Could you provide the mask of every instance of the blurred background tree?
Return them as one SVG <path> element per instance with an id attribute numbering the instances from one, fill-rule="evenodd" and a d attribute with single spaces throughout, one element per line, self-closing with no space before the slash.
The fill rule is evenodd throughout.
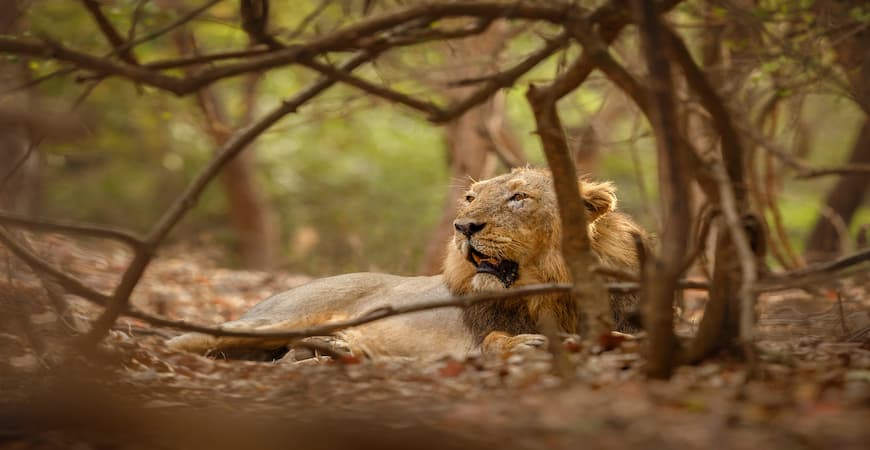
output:
<path id="1" fill-rule="evenodd" d="M 418 114 L 345 85 L 336 86 L 266 132 L 224 171 L 222 183 L 210 187 L 173 239 L 225 248 L 223 264 L 260 269 L 276 267 L 314 275 L 370 270 L 407 274 L 437 271 L 451 219 L 453 201 L 471 179 L 487 177 L 517 165 L 544 163 L 524 94 L 528 82 L 552 79 L 580 50 L 567 46 L 528 72 L 518 83 L 439 129 Z M 805 251 L 827 257 L 855 246 L 856 232 L 870 221 L 866 174 L 809 177 L 810 168 L 868 163 L 867 109 L 870 10 L 862 1 L 685 1 L 669 16 L 738 116 L 753 150 L 750 164 L 752 200 L 764 212 L 772 249 L 771 263 L 793 268 L 804 264 Z M 122 79 L 72 72 L 58 61 L 3 55 L 2 107 L 48 103 L 61 110 L 76 107 L 88 127 L 84 138 L 42 140 L 23 131 L 2 132 L 3 174 L 25 161 L 4 189 L 3 207 L 54 217 L 101 223 L 145 231 L 232 132 L 319 76 L 295 65 L 223 80 L 184 98 Z M 111 51 L 113 44 L 97 30 L 92 8 L 97 8 L 125 40 L 159 28 L 204 5 L 215 3 L 183 27 L 136 47 L 135 58 L 146 61 L 251 47 L 237 3 L 173 0 L 27 1 L 3 0 L 3 23 L 2 34 L 42 38 L 97 55 Z M 618 182 L 621 207 L 654 230 L 667 225 L 667 218 L 654 217 L 657 195 L 652 134 L 633 103 L 597 72 L 559 105 L 581 172 Z M 452 100 L 496 71 L 519 62 L 557 32 L 549 24 L 495 21 L 481 34 L 446 42 L 436 41 L 387 53 L 358 74 L 404 92 Z M 270 3 L 268 32 L 290 45 L 415 1 L 300 0 Z M 627 28 L 611 49 L 632 72 L 643 73 L 635 30 Z M 678 93 L 692 139 L 704 151 L 715 147 L 692 115 L 702 115 L 685 92 Z M 599 2 L 580 1 L 591 9 Z"/>

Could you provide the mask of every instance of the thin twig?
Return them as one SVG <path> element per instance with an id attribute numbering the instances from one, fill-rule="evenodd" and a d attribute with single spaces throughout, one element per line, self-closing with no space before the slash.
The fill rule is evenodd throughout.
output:
<path id="1" fill-rule="evenodd" d="M 312 21 L 316 19 L 328 6 L 333 3 L 332 0 L 321 0 L 317 7 L 303 18 L 292 31 L 288 34 L 287 38 L 292 40 L 300 36 Z"/>
<path id="2" fill-rule="evenodd" d="M 340 70 L 330 65 L 321 63 L 313 59 L 303 59 L 299 63 L 322 74 L 357 88 L 372 95 L 383 98 L 389 101 L 405 105 L 431 116 L 437 117 L 443 115 L 444 111 L 439 107 L 433 103 L 423 100 L 419 100 L 391 89 L 375 84 L 354 76 L 345 71 Z"/>
<path id="3" fill-rule="evenodd" d="M 198 55 L 185 56 L 179 58 L 155 61 L 143 64 L 144 67 L 162 70 L 180 68 L 204 64 L 230 59 L 239 59 L 258 56 L 275 51 L 261 46 L 257 46 L 252 48 L 244 50 L 220 52 Z"/>
<path id="4" fill-rule="evenodd" d="M 122 54 L 127 51 L 132 49 L 141 44 L 157 38 L 175 29 L 180 27 L 194 19 L 199 15 L 221 1 L 222 0 L 209 0 L 199 7 L 190 11 L 164 27 L 154 31 L 134 40 L 129 41 L 115 49 L 115 54 Z"/>
<path id="5" fill-rule="evenodd" d="M 388 39 L 388 43 L 395 46 L 401 46 L 414 45 L 431 41 L 435 41 L 459 39 L 476 35 L 481 34 L 486 31 L 496 18 L 484 17 L 479 19 L 471 25 L 454 29 L 445 29 L 433 28 L 406 36 L 399 35 Z"/>
<path id="6" fill-rule="evenodd" d="M 442 123 L 455 119 L 492 96 L 498 90 L 512 86 L 518 79 L 540 63 L 568 44 L 569 38 L 568 33 L 563 33 L 558 36 L 547 41 L 545 45 L 511 68 L 489 77 L 485 85 L 462 100 L 446 108 L 444 112 L 440 115 L 428 117 L 431 122 Z"/>
<path id="7" fill-rule="evenodd" d="M 44 75 L 31 79 L 2 91 L 0 91 L 0 96 L 4 96 L 16 92 L 30 88 L 55 78 L 65 76 L 75 72 L 78 68 L 74 67 L 65 67 L 63 68 L 57 69 Z"/>
<path id="8" fill-rule="evenodd" d="M 135 39 L 136 29 L 141 18 L 145 5 L 149 0 L 138 0 L 131 16 L 129 28 L 128 28 L 126 40 L 131 41 Z"/>
<path id="9" fill-rule="evenodd" d="M 849 275 L 853 272 L 859 273 L 867 269 L 863 265 L 870 261 L 870 248 L 860 251 L 829 262 L 817 264 L 800 269 L 768 276 L 757 282 L 755 288 L 757 292 L 765 292 L 788 289 L 794 287 L 823 282 Z"/>
<path id="10" fill-rule="evenodd" d="M 806 167 L 797 174 L 797 179 L 806 179 L 831 175 L 848 175 L 863 174 L 870 175 L 870 164 L 863 164 L 857 163 L 846 167 L 817 167 L 819 168 Z"/>
<path id="11" fill-rule="evenodd" d="M 128 231 L 105 226 L 71 222 L 47 220 L 27 217 L 17 214 L 0 211 L 0 223 L 27 229 L 32 230 L 67 233 L 113 239 L 124 243 L 135 249 L 144 243 L 141 237 Z"/>

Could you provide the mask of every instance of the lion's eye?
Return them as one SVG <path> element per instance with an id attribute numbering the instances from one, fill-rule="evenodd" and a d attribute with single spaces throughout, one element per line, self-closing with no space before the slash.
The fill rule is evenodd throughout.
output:
<path id="1" fill-rule="evenodd" d="M 508 200 L 513 201 L 519 201 L 528 198 L 528 195 L 524 193 L 516 193 Z"/>

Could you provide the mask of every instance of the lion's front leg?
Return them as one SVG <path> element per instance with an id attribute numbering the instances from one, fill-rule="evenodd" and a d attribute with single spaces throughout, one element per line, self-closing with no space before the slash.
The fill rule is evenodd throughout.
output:
<path id="1" fill-rule="evenodd" d="M 500 331 L 492 331 L 484 339 L 481 345 L 481 350 L 485 353 L 496 354 L 500 354 L 508 352 L 525 351 L 530 349 L 543 348 L 547 346 L 548 340 L 546 336 L 539 334 L 523 334 L 513 335 Z"/>

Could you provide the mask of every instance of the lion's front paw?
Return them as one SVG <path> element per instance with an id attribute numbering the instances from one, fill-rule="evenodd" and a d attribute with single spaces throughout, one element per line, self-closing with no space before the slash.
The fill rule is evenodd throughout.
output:
<path id="1" fill-rule="evenodd" d="M 548 341 L 546 336 L 538 334 L 520 334 L 509 338 L 507 344 L 509 351 L 524 351 L 541 348 L 546 348 Z"/>
<path id="2" fill-rule="evenodd" d="M 495 331 L 487 335 L 482 344 L 482 350 L 487 353 L 521 352 L 541 348 L 546 348 L 548 341 L 545 336 L 538 334 L 521 334 L 513 336 L 503 332 Z"/>

